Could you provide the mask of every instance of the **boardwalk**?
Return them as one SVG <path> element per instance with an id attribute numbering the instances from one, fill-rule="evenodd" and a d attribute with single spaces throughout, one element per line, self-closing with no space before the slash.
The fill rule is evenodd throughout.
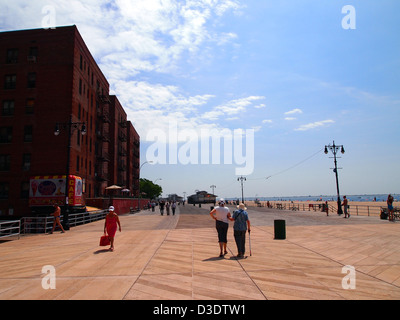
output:
<path id="1" fill-rule="evenodd" d="M 178 207 L 176 216 L 160 216 L 159 212 L 143 211 L 134 215 L 121 216 L 122 232 L 116 234 L 115 251 L 110 252 L 97 245 L 103 229 L 103 221 L 73 228 L 65 234 L 23 236 L 20 240 L 0 242 L 0 299 L 51 299 L 62 300 L 67 299 L 154 300 L 189 300 L 222 299 L 226 300 L 321 299 L 347 300 L 368 299 L 400 299 L 400 223 L 393 223 L 372 217 L 352 217 L 346 220 L 334 214 L 328 217 L 322 213 L 277 211 L 264 208 L 250 208 L 249 213 L 252 224 L 251 242 L 253 255 L 239 261 L 234 257 L 237 253 L 231 224 L 228 234 L 228 254 L 220 259 L 214 222 L 208 215 L 209 206 L 200 208 L 187 205 Z M 54 266 L 56 271 L 56 289 L 42 289 L 42 268 L 46 265 Z M 344 289 L 341 282 L 347 274 L 342 273 L 342 268 L 347 265 L 355 268 L 355 289 Z M 286 240 L 274 240 L 273 219 L 286 219 Z"/>

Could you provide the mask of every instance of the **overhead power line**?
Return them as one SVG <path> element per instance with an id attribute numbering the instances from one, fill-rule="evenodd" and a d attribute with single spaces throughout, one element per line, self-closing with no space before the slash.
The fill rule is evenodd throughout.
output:
<path id="1" fill-rule="evenodd" d="M 322 149 L 317 152 L 313 154 L 305 159 L 286 169 L 276 173 L 268 176 L 267 177 L 252 179 L 248 179 L 251 180 L 255 180 L 268 179 L 275 176 L 282 174 L 298 166 L 312 158 L 323 151 L 325 149 Z"/>

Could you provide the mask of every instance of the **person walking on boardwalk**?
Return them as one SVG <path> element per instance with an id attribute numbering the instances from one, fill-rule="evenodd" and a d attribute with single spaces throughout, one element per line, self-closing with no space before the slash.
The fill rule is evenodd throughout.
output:
<path id="1" fill-rule="evenodd" d="M 393 203 L 394 199 L 392 195 L 391 197 L 391 194 L 389 194 L 387 200 L 388 211 L 388 215 L 389 221 L 393 221 L 394 223 L 394 212 Z"/>
<path id="2" fill-rule="evenodd" d="M 161 215 L 163 216 L 165 204 L 166 203 L 162 200 L 163 201 L 159 202 L 159 207 Z"/>
<path id="3" fill-rule="evenodd" d="M 176 206 L 176 202 L 174 201 L 173 200 L 171 207 L 173 215 L 175 215 Z"/>
<path id="4" fill-rule="evenodd" d="M 61 223 L 60 224 L 61 211 L 60 207 L 56 204 L 54 204 L 54 212 L 51 214 L 54 216 L 54 220 L 52 229 L 50 233 L 51 235 L 54 231 L 57 224 L 61 229 L 63 234 L 65 231 Z"/>
<path id="5" fill-rule="evenodd" d="M 247 229 L 250 235 L 250 221 L 248 216 L 247 209 L 243 203 L 241 203 L 237 206 L 238 210 L 234 211 L 232 218 L 235 221 L 233 226 L 234 230 L 234 236 L 238 251 L 237 258 L 243 258 L 245 253 L 245 239 Z"/>
<path id="6" fill-rule="evenodd" d="M 110 240 L 110 251 L 114 251 L 114 240 L 117 229 L 117 224 L 119 228 L 120 233 L 121 231 L 121 226 L 118 215 L 116 214 L 114 210 L 115 210 L 113 206 L 109 206 L 109 213 L 106 215 L 104 229 L 104 234 L 106 234 L 107 233 Z"/>
<path id="7" fill-rule="evenodd" d="M 210 216 L 216 221 L 216 227 L 218 234 L 218 240 L 220 249 L 220 253 L 219 257 L 223 257 L 227 252 L 226 245 L 227 247 L 227 235 L 229 224 L 229 220 L 233 221 L 230 213 L 229 208 L 225 207 L 225 202 L 222 198 L 219 202 L 219 205 L 210 212 Z"/>

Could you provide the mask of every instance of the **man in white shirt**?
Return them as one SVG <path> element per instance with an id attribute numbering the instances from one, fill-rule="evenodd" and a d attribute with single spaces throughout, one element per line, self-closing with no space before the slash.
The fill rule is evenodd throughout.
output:
<path id="1" fill-rule="evenodd" d="M 229 220 L 233 221 L 230 213 L 229 208 L 225 207 L 225 202 L 222 198 L 219 202 L 219 206 L 215 208 L 210 212 L 210 216 L 215 220 L 216 220 L 216 227 L 218 234 L 218 238 L 220 249 L 220 257 L 223 257 L 227 252 L 226 245 L 227 247 L 227 235 L 229 224 Z"/>

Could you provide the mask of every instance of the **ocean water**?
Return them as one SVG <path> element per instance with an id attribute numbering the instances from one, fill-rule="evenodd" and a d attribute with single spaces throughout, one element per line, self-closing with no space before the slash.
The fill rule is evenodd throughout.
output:
<path id="1" fill-rule="evenodd" d="M 257 199 L 261 201 L 309 201 L 313 202 L 318 201 L 337 201 L 337 195 L 325 195 L 313 196 L 299 196 L 277 197 L 257 197 Z M 363 202 L 374 201 L 375 198 L 379 202 L 386 201 L 389 194 L 382 194 L 360 195 L 349 195 L 345 194 L 349 201 L 356 201 Z M 392 194 L 395 200 L 396 201 L 400 201 L 400 194 Z M 255 201 L 256 197 L 245 197 L 245 201 Z M 227 198 L 227 200 L 236 200 L 239 198 Z M 343 195 L 341 195 L 341 200 L 343 200 Z M 241 198 L 238 199 L 241 200 Z"/>

